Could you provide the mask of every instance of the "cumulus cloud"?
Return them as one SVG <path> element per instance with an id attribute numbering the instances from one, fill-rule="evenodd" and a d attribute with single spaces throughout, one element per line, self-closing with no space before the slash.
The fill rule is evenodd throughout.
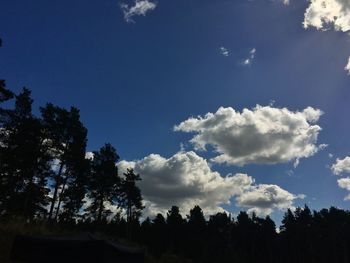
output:
<path id="1" fill-rule="evenodd" d="M 252 186 L 250 190 L 243 193 L 237 199 L 237 205 L 241 207 L 245 207 L 249 208 L 247 212 L 254 212 L 259 215 L 267 215 L 272 213 L 273 209 L 285 210 L 285 209 L 293 207 L 293 201 L 298 197 L 292 194 L 276 185 L 261 184 L 256 186 Z M 304 197 L 303 195 L 299 197 Z"/>
<path id="2" fill-rule="evenodd" d="M 350 0 L 309 0 L 309 5 L 305 12 L 304 17 L 303 25 L 305 29 L 310 27 L 314 27 L 318 30 L 326 31 L 332 28 L 337 31 L 348 32 L 350 31 Z M 350 57 L 348 63 L 344 68 L 350 75 Z"/>
<path id="3" fill-rule="evenodd" d="M 220 52 L 223 56 L 227 57 L 231 54 L 230 53 L 229 49 L 226 48 L 222 46 L 222 47 L 219 48 Z"/>
<path id="4" fill-rule="evenodd" d="M 141 15 L 145 16 L 148 12 L 153 10 L 157 7 L 157 3 L 147 0 L 135 0 L 134 5 L 130 6 L 127 4 L 123 3 L 120 5 L 123 12 L 125 21 L 129 23 L 134 23 L 133 17 Z"/>
<path id="5" fill-rule="evenodd" d="M 140 186 L 145 199 L 153 204 L 153 210 L 162 211 L 166 211 L 172 205 L 176 205 L 181 206 L 186 213 L 195 205 L 199 205 L 209 213 L 216 212 L 221 204 L 228 204 L 232 196 L 239 194 L 246 188 L 252 184 L 252 178 L 241 174 L 233 176 L 221 177 L 218 172 L 212 171 L 207 161 L 195 153 L 196 152 L 180 152 L 167 159 L 157 154 L 152 154 L 140 160 L 133 162 L 122 161 L 117 165 L 121 171 L 125 171 L 129 167 L 133 167 L 137 173 L 142 174 L 142 179 Z"/>
<path id="6" fill-rule="evenodd" d="M 350 178 L 342 178 L 337 181 L 338 182 L 338 186 L 341 188 L 346 189 L 344 190 L 350 191 Z M 347 201 L 350 200 L 350 194 L 349 194 L 343 199 Z"/>
<path id="7" fill-rule="evenodd" d="M 346 157 L 343 159 L 336 159 L 336 161 L 331 167 L 332 172 L 336 175 L 339 175 L 343 173 L 350 173 L 350 157 Z"/>
<path id="8" fill-rule="evenodd" d="M 350 173 L 350 157 L 346 157 L 342 159 L 338 159 L 337 157 L 336 161 L 331 167 L 332 172 L 336 175 L 340 175 L 344 173 Z M 337 180 L 338 186 L 341 188 L 346 190 L 350 192 L 350 178 L 348 177 L 346 178 L 342 178 Z M 350 200 L 350 194 L 349 194 L 343 199 L 347 201 Z"/>
<path id="9" fill-rule="evenodd" d="M 157 154 L 152 154 L 142 159 L 133 162 L 121 161 L 118 165 L 121 173 L 130 167 L 134 168 L 136 172 L 141 174 L 142 180 L 139 185 L 145 199 L 146 208 L 145 215 L 153 215 L 159 212 L 164 213 L 173 205 L 179 206 L 182 213 L 185 214 L 196 205 L 200 205 L 206 214 L 212 214 L 223 210 L 222 205 L 229 204 L 232 198 L 237 201 L 237 205 L 244 208 L 253 209 L 261 214 L 269 214 L 275 209 L 282 209 L 292 206 L 293 200 L 299 197 L 291 194 L 275 185 L 256 185 L 255 181 L 252 177 L 245 174 L 237 174 L 224 177 L 217 172 L 212 170 L 207 161 L 192 151 L 188 152 L 180 152 L 174 155 L 169 158 L 165 158 Z M 255 202 L 253 199 L 254 194 L 257 196 Z M 266 201 L 262 201 L 265 195 Z"/>
<path id="10" fill-rule="evenodd" d="M 246 65 L 251 65 L 255 57 L 256 51 L 256 49 L 254 48 L 252 49 L 251 49 L 249 53 L 249 57 L 244 60 L 242 64 L 248 66 Z"/>
<path id="11" fill-rule="evenodd" d="M 213 162 L 241 166 L 248 164 L 271 164 L 282 163 L 293 161 L 296 166 L 300 159 L 312 156 L 326 145 L 316 145 L 318 135 L 322 128 L 315 124 L 323 113 L 320 110 L 309 107 L 301 111 L 291 111 L 286 108 L 275 108 L 271 106 L 262 106 L 258 105 L 252 109 L 244 109 L 241 113 L 236 111 L 230 107 L 226 108 L 220 107 L 216 113 L 208 113 L 204 116 L 192 117 L 175 126 L 173 130 L 196 134 L 190 141 L 194 146 L 196 150 L 206 150 L 207 145 L 213 146 L 218 155 L 212 159 Z"/>
<path id="12" fill-rule="evenodd" d="M 338 31 L 346 32 L 350 30 L 350 1 L 346 0 L 310 0 L 310 3 L 304 14 L 304 23 L 303 21 L 304 28 L 313 27 L 319 30 L 328 30 L 333 26 L 334 29 Z"/>

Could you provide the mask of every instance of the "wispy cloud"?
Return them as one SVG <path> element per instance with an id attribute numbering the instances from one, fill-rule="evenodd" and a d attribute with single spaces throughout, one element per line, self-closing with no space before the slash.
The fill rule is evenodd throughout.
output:
<path id="1" fill-rule="evenodd" d="M 251 65 L 255 58 L 256 50 L 256 48 L 254 48 L 250 50 L 249 55 L 243 62 L 242 64 L 246 66 Z"/>
<path id="2" fill-rule="evenodd" d="M 145 16 L 148 12 L 153 10 L 157 7 L 157 3 L 147 0 L 135 0 L 134 5 L 130 6 L 126 3 L 122 3 L 120 6 L 123 12 L 125 21 L 129 23 L 135 23 L 134 18 L 132 17 L 141 15 Z"/>
<path id="3" fill-rule="evenodd" d="M 228 57 L 230 54 L 230 50 L 222 46 L 222 47 L 219 48 L 219 50 L 221 54 L 222 55 L 226 57 Z"/>

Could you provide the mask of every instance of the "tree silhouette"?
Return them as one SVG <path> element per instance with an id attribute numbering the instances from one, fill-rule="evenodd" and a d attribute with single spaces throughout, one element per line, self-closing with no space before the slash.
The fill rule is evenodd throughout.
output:
<path id="1" fill-rule="evenodd" d="M 172 249 L 174 252 L 178 252 L 178 250 L 182 248 L 182 241 L 184 233 L 186 220 L 182 218 L 179 209 L 180 208 L 176 206 L 172 206 L 170 210 L 168 211 L 166 220 L 168 231 L 170 245 Z"/>
<path id="2" fill-rule="evenodd" d="M 2 103 L 13 98 L 14 96 L 13 92 L 6 88 L 5 80 L 0 80 L 0 103 Z"/>
<path id="3" fill-rule="evenodd" d="M 50 172 L 49 159 L 46 148 L 43 144 L 42 127 L 39 119 L 35 118 L 32 113 L 32 102 L 30 90 L 24 88 L 22 92 L 16 96 L 15 106 L 14 110 L 9 113 L 9 119 L 3 127 L 6 134 L 2 140 L 1 169 L 2 186 L 4 189 L 1 196 L 1 204 L 3 213 L 9 213 L 13 215 L 21 215 L 27 218 L 32 218 L 39 214 L 44 214 L 46 210 L 44 207 L 47 203 L 47 196 L 46 179 Z"/>
<path id="4" fill-rule="evenodd" d="M 206 225 L 206 221 L 202 210 L 197 204 L 193 209 L 190 210 L 190 214 L 188 217 L 188 222 L 192 227 L 197 229 L 200 230 L 204 229 Z"/>
<path id="5" fill-rule="evenodd" d="M 95 219 L 97 222 L 101 222 L 102 218 L 106 218 L 110 212 L 110 210 L 106 208 L 106 203 L 110 204 L 114 204 L 118 196 L 118 191 L 121 179 L 118 175 L 118 169 L 116 164 L 119 159 L 119 157 L 114 147 L 110 144 L 106 144 L 98 151 L 93 152 L 93 157 L 91 165 L 91 171 L 88 184 L 88 195 L 91 200 L 91 205 L 87 209 L 91 217 Z"/>
<path id="6" fill-rule="evenodd" d="M 206 231 L 206 221 L 202 209 L 197 205 L 190 210 L 190 214 L 188 215 L 187 240 L 187 249 L 186 253 L 188 254 L 191 259 L 195 259 L 204 260 L 205 243 L 204 243 Z"/>
<path id="7" fill-rule="evenodd" d="M 119 191 L 119 206 L 126 209 L 128 228 L 128 237 L 131 238 L 131 234 L 132 230 L 131 227 L 134 221 L 138 221 L 141 214 L 142 209 L 144 208 L 140 189 L 137 187 L 136 182 L 141 180 L 140 176 L 139 174 L 135 174 L 134 170 L 131 168 L 126 170 L 128 171 L 122 175 L 125 177 L 121 180 Z"/>
<path id="8" fill-rule="evenodd" d="M 127 220 L 128 222 L 134 219 L 138 219 L 140 215 L 141 211 L 144 207 L 142 203 L 142 198 L 140 189 L 136 186 L 136 182 L 141 180 L 140 176 L 139 174 L 135 174 L 134 170 L 131 168 L 126 170 L 128 171 L 122 175 L 125 175 L 121 182 L 120 187 L 120 206 L 126 209 L 127 213 Z"/>
<path id="9" fill-rule="evenodd" d="M 162 214 L 158 213 L 152 221 L 152 237 L 150 244 L 150 248 L 152 252 L 153 255 L 159 256 L 163 254 L 166 250 L 168 245 L 167 238 L 168 233 L 167 231 L 167 227 L 166 220 Z"/>
<path id="10" fill-rule="evenodd" d="M 62 213 L 60 217 L 60 221 L 70 222 L 70 223 L 74 222 L 76 218 L 82 217 L 80 211 L 85 202 L 84 199 L 87 192 L 87 188 L 88 180 L 90 176 L 91 168 L 91 160 L 85 159 L 80 158 L 74 166 L 73 172 L 75 176 L 68 182 L 68 187 L 62 195 L 62 199 L 64 203 Z"/>
<path id="11" fill-rule="evenodd" d="M 52 180 L 54 183 L 54 190 L 49 212 L 48 219 L 57 219 L 66 188 L 75 181 L 77 175 L 76 171 L 80 169 L 79 167 L 85 158 L 87 135 L 87 130 L 80 121 L 80 117 L 79 110 L 73 107 L 69 111 L 51 104 L 47 104 L 44 108 L 41 108 L 42 120 L 46 138 L 45 139 L 46 143 L 50 145 L 50 151 L 52 155 L 52 161 L 55 165 L 54 173 Z M 56 213 L 53 212 L 56 205 Z"/>

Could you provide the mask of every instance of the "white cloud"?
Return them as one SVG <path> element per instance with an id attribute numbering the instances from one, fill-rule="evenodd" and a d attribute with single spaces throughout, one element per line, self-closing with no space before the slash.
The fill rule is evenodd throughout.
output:
<path id="1" fill-rule="evenodd" d="M 222 46 L 222 47 L 219 48 L 220 52 L 223 56 L 227 57 L 231 54 L 230 53 L 229 49 L 226 48 Z"/>
<path id="2" fill-rule="evenodd" d="M 244 60 L 242 64 L 248 66 L 246 65 L 251 65 L 255 57 L 256 51 L 256 49 L 254 48 L 252 49 L 251 49 L 249 53 L 249 57 Z"/>
<path id="3" fill-rule="evenodd" d="M 164 213 L 173 205 L 179 206 L 183 214 L 187 214 L 194 205 L 199 205 L 207 215 L 215 213 L 219 211 L 223 211 L 222 204 L 229 204 L 232 198 L 237 198 L 237 205 L 244 208 L 254 209 L 261 214 L 269 214 L 275 209 L 282 209 L 292 206 L 293 200 L 299 197 L 291 194 L 277 186 L 273 185 L 256 185 L 253 178 L 245 174 L 240 174 L 230 175 L 223 177 L 217 172 L 212 170 L 206 160 L 199 156 L 194 152 L 180 152 L 174 155 L 169 158 L 165 158 L 157 154 L 152 154 L 142 159 L 133 162 L 121 161 L 118 165 L 121 172 L 126 170 L 129 167 L 133 167 L 137 173 L 140 173 L 142 180 L 139 185 L 145 200 L 146 209 L 144 215 L 153 215 L 159 212 Z M 265 191 L 269 200 L 252 202 L 252 195 L 264 195 Z"/>
<path id="4" fill-rule="evenodd" d="M 348 32 L 350 31 L 350 0 L 309 0 L 309 5 L 305 12 L 304 17 L 303 25 L 305 29 L 310 27 L 314 27 L 318 30 L 326 31 L 332 28 L 337 31 Z M 350 75 L 350 57 L 348 63 L 344 68 Z"/>
<path id="5" fill-rule="evenodd" d="M 91 161 L 94 157 L 94 153 L 92 152 L 86 152 L 85 155 L 85 159 L 91 159 Z"/>
<path id="6" fill-rule="evenodd" d="M 346 32 L 350 30 L 350 0 L 309 0 L 310 3 L 304 14 L 304 23 L 303 21 L 304 28 L 313 27 L 319 30 L 328 30 L 333 26 L 336 31 Z"/>
<path id="7" fill-rule="evenodd" d="M 304 194 L 298 194 L 296 197 L 299 199 L 305 199 L 307 196 Z"/>
<path id="8" fill-rule="evenodd" d="M 221 177 L 218 172 L 212 171 L 207 161 L 193 152 L 180 152 L 167 159 L 157 154 L 152 154 L 141 160 L 134 162 L 121 161 L 118 166 L 121 171 L 125 171 L 129 167 L 133 167 L 137 173 L 142 174 L 142 179 L 140 186 L 142 193 L 147 201 L 151 203 L 155 212 L 162 212 L 168 210 L 173 205 L 177 205 L 183 208 L 183 212 L 187 212 L 195 205 L 199 205 L 209 213 L 218 211 L 220 205 L 229 203 L 231 197 L 240 193 L 247 187 L 251 187 L 252 179 L 245 175 L 238 175 L 225 177 Z"/>
<path id="9" fill-rule="evenodd" d="M 157 6 L 157 4 L 158 3 L 147 0 L 135 0 L 134 4 L 133 6 L 129 6 L 128 4 L 123 3 L 120 5 L 123 12 L 125 21 L 129 23 L 134 23 L 133 17 L 136 16 L 142 15 L 145 16 L 148 12 L 154 10 Z"/>
<path id="10" fill-rule="evenodd" d="M 272 213 L 273 209 L 284 210 L 293 207 L 293 201 L 299 197 L 292 194 L 276 185 L 261 184 L 253 187 L 248 191 L 237 197 L 237 205 L 241 207 L 245 207 L 249 208 L 248 212 L 254 212 L 259 215 L 267 215 Z"/>
<path id="11" fill-rule="evenodd" d="M 341 188 L 346 189 L 344 190 L 350 191 L 350 178 L 342 178 L 337 181 L 338 182 L 338 186 Z M 349 194 L 343 199 L 346 201 L 350 200 L 350 194 Z"/>
<path id="12" fill-rule="evenodd" d="M 340 188 L 347 189 L 345 190 L 350 191 L 350 178 L 342 178 L 338 180 L 338 184 Z"/>
<path id="13" fill-rule="evenodd" d="M 350 157 L 346 157 L 343 159 L 338 159 L 337 157 L 336 161 L 331 167 L 332 172 L 336 175 L 340 175 L 342 173 L 350 173 Z"/>
<path id="14" fill-rule="evenodd" d="M 339 175 L 343 173 L 350 173 L 350 157 L 346 157 L 343 159 L 338 159 L 337 157 L 336 161 L 331 167 L 332 172 L 336 175 Z M 337 180 L 338 186 L 341 188 L 346 190 L 350 192 L 350 178 L 348 177 L 346 178 L 342 178 Z M 347 201 L 350 200 L 350 194 L 349 194 L 343 199 Z"/>
<path id="15" fill-rule="evenodd" d="M 243 109 L 242 113 L 236 111 L 230 107 L 226 108 L 220 107 L 216 113 L 208 113 L 203 117 L 199 116 L 190 118 L 182 122 L 173 129 L 177 131 L 196 133 L 191 141 L 196 150 L 206 150 L 207 145 L 213 146 L 218 155 L 211 160 L 217 163 L 223 163 L 240 166 L 253 163 L 260 164 L 273 164 L 294 161 L 297 166 L 299 159 L 312 156 L 326 145 L 316 145 L 318 135 L 321 130 L 319 126 L 314 124 L 322 114 L 320 110 L 309 107 L 301 111 L 294 112 L 284 108 L 275 108 L 271 106 L 261 106 L 257 105 L 254 109 Z"/>

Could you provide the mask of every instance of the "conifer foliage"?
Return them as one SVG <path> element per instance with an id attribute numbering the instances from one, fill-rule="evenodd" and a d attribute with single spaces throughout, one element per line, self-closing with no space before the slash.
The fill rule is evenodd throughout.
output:
<path id="1" fill-rule="evenodd" d="M 74 224 L 79 220 L 88 220 L 101 223 L 111 219 L 111 207 L 119 208 L 119 214 L 125 209 L 128 224 L 133 220 L 137 222 L 144 207 L 140 190 L 136 184 L 142 178 L 130 168 L 122 177 L 118 173 L 117 163 L 120 158 L 116 150 L 112 145 L 107 143 L 97 151 L 93 152 L 93 158 L 86 158 L 87 134 L 87 129 L 80 120 L 80 111 L 73 106 L 68 110 L 49 103 L 39 109 L 41 114 L 38 118 L 32 112 L 33 101 L 30 90 L 24 88 L 18 95 L 6 88 L 4 81 L 0 81 L 0 220 L 10 220 L 14 218 L 22 218 L 26 220 L 45 220 L 52 223 Z"/>

